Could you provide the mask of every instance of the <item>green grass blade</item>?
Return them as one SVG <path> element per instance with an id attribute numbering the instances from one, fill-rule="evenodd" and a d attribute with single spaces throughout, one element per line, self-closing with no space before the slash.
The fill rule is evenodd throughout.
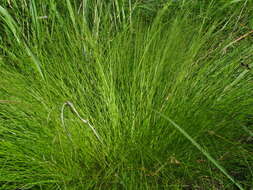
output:
<path id="1" fill-rule="evenodd" d="M 76 24 L 75 14 L 72 6 L 70 0 L 66 0 L 67 6 L 67 8 L 69 12 L 70 18 L 74 28 L 75 28 L 76 33 L 78 34 L 79 32 L 78 31 L 77 22 Z"/>
<path id="2" fill-rule="evenodd" d="M 171 119 L 167 116 L 155 110 L 153 111 L 163 118 L 170 122 L 177 130 L 193 144 L 200 152 L 206 156 L 208 160 L 214 164 L 223 174 L 241 190 L 244 190 L 244 188 L 231 177 L 227 172 L 212 156 L 204 149 L 200 146 L 200 144 L 195 141 L 183 128 L 178 125 Z"/>
<path id="3" fill-rule="evenodd" d="M 244 130 L 248 133 L 249 133 L 250 136 L 253 137 L 253 132 L 249 130 L 246 126 L 242 126 Z"/>
<path id="4" fill-rule="evenodd" d="M 37 70 L 43 79 L 44 79 L 44 76 L 41 69 L 41 65 L 39 61 L 32 52 L 25 42 L 23 44 L 21 40 L 21 39 L 18 34 L 17 29 L 18 28 L 17 25 L 14 20 L 8 12 L 8 11 L 1 6 L 0 7 L 0 13 L 3 17 L 5 22 L 10 29 L 18 43 L 18 44 L 26 46 L 25 47 L 26 53 L 30 56 Z"/>
<path id="5" fill-rule="evenodd" d="M 45 79 L 41 68 L 41 64 L 37 57 L 36 57 L 27 45 L 25 43 L 25 48 L 27 53 L 30 57 L 34 64 L 36 68 L 43 80 Z"/>
<path id="6" fill-rule="evenodd" d="M 30 2 L 30 7 L 31 7 L 30 9 L 32 17 L 32 18 L 33 27 L 35 28 L 35 32 L 37 36 L 38 40 L 40 37 L 40 26 L 38 20 L 38 14 L 35 1 L 33 0 Z"/>
<path id="7" fill-rule="evenodd" d="M 0 16 L 1 14 L 5 22 L 13 34 L 18 43 L 20 44 L 21 42 L 20 38 L 17 31 L 17 27 L 15 22 L 11 16 L 6 9 L 4 9 L 0 4 Z"/>

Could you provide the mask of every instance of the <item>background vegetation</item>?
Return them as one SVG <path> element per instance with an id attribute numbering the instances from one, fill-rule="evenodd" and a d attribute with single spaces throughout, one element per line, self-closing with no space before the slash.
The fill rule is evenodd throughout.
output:
<path id="1" fill-rule="evenodd" d="M 38 0 L 1 0 L 0 8 L 0 190 L 33 189 L 71 190 L 90 189 L 239 189 L 249 189 L 253 187 L 253 128 L 253 92 L 252 58 L 253 2 L 248 0 L 215 1 L 193 0 L 111 0 L 106 1 L 94 0 L 52 1 Z"/>

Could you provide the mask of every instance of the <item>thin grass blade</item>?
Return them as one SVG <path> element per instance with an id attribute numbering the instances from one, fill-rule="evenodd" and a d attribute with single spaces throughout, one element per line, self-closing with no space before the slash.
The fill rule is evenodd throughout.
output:
<path id="1" fill-rule="evenodd" d="M 170 122 L 177 130 L 193 144 L 200 152 L 206 156 L 208 160 L 214 164 L 223 174 L 241 190 L 244 190 L 244 188 L 238 183 L 234 180 L 232 176 L 230 176 L 224 168 L 209 154 L 206 150 L 201 147 L 199 143 L 192 138 L 183 128 L 178 125 L 171 119 L 167 116 L 155 110 L 154 111 L 155 113 L 159 115 L 163 118 Z"/>
<path id="2" fill-rule="evenodd" d="M 6 9 L 4 9 L 0 4 L 0 14 L 3 18 L 3 19 L 13 34 L 18 43 L 20 44 L 21 42 L 20 38 L 17 31 L 17 27 L 15 22 L 13 18 L 11 16 Z"/>

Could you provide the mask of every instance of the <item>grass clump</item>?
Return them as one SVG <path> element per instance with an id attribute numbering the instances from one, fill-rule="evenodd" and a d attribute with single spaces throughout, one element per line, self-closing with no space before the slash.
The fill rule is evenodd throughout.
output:
<path id="1" fill-rule="evenodd" d="M 209 2 L 203 1 L 119 1 L 65 1 L 60 4 L 56 1 L 5 1 L 0 5 L 0 77 L 0 190 L 25 189 L 147 189 L 249 189 L 252 185 L 253 162 L 252 149 L 253 88 L 252 77 L 252 23 L 252 1 Z"/>

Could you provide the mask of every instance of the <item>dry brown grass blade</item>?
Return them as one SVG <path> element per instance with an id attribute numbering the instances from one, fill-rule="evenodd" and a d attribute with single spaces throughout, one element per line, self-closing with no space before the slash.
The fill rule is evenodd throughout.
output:
<path id="1" fill-rule="evenodd" d="M 241 40 L 245 38 L 251 34 L 253 33 L 253 30 L 252 30 L 247 33 L 241 36 L 235 40 L 233 41 L 223 48 L 223 52 L 225 53 L 228 47 L 229 47 Z"/>
<path id="2" fill-rule="evenodd" d="M 94 127 L 89 123 L 89 121 L 82 118 L 79 113 L 74 106 L 70 101 L 68 101 L 64 103 L 61 110 L 61 118 L 62 124 L 64 127 L 65 129 L 64 118 L 64 107 L 67 106 L 71 108 L 71 109 L 82 122 L 88 125 L 91 130 L 92 130 L 94 134 L 101 143 L 103 143 L 101 138 L 98 134 Z"/>
<path id="3" fill-rule="evenodd" d="M 21 102 L 10 100 L 0 100 L 0 104 L 16 104 Z"/>

